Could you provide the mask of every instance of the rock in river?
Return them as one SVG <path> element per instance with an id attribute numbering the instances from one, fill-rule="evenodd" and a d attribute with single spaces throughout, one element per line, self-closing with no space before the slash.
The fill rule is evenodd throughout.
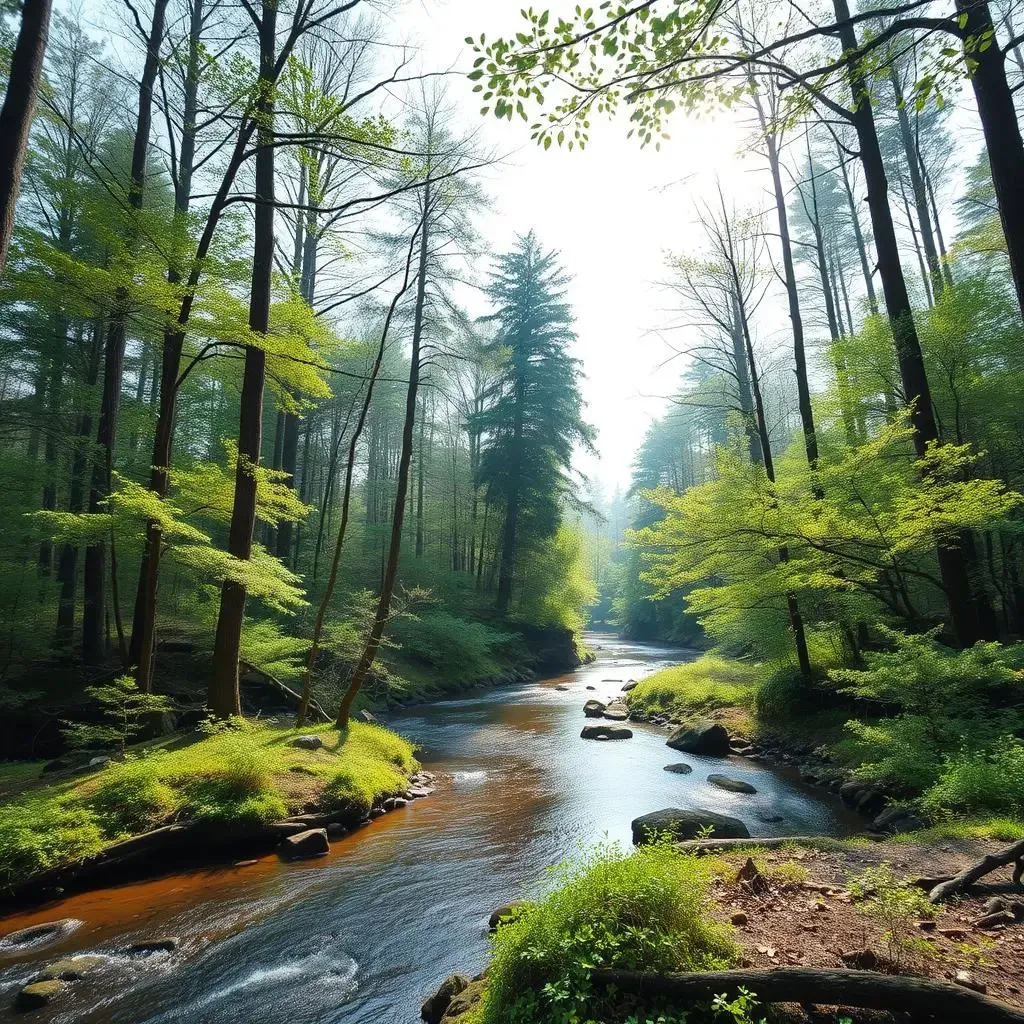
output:
<path id="1" fill-rule="evenodd" d="M 718 787 L 735 793 L 752 794 L 756 794 L 757 790 L 754 786 L 744 781 L 731 778 L 723 774 L 710 774 L 707 781 Z"/>
<path id="2" fill-rule="evenodd" d="M 691 810 L 666 808 L 637 817 L 631 823 L 634 845 L 641 845 L 667 834 L 677 841 L 695 839 L 704 829 L 713 828 L 712 837 L 716 839 L 727 838 L 749 838 L 750 834 L 743 822 L 736 818 L 701 809 Z"/>
<path id="3" fill-rule="evenodd" d="M 515 919 L 522 907 L 526 906 L 525 901 L 515 901 L 515 902 L 502 906 L 494 910 L 489 917 L 488 924 L 489 931 L 495 931 L 501 924 L 506 924 Z"/>
<path id="4" fill-rule="evenodd" d="M 605 710 L 605 704 L 595 699 L 590 699 L 584 705 L 584 713 L 586 717 L 594 718 L 598 718 L 602 716 Z"/>
<path id="5" fill-rule="evenodd" d="M 176 949 L 179 943 L 178 938 L 171 936 L 163 936 L 139 941 L 129 945 L 126 950 L 130 954 L 145 956 L 160 952 L 170 953 Z"/>
<path id="6" fill-rule="evenodd" d="M 24 986 L 19 992 L 15 1001 L 15 1009 L 24 1012 L 42 1008 L 48 1004 L 62 989 L 66 987 L 64 982 L 55 979 L 33 982 Z"/>
<path id="7" fill-rule="evenodd" d="M 729 733 L 722 724 L 707 720 L 697 722 L 692 725 L 679 727 L 670 735 L 666 743 L 671 748 L 689 753 L 710 756 L 727 756 L 730 751 Z"/>
<path id="8" fill-rule="evenodd" d="M 330 848 L 325 827 L 306 830 L 285 838 L 282 844 L 284 855 L 287 859 L 300 859 L 326 855 Z"/>
<path id="9" fill-rule="evenodd" d="M 460 974 L 452 974 L 446 978 L 437 991 L 427 998 L 421 1006 L 421 1019 L 428 1024 L 439 1024 L 453 999 L 470 985 L 470 978 Z"/>
<path id="10" fill-rule="evenodd" d="M 22 952 L 41 948 L 66 938 L 82 924 L 80 920 L 69 918 L 39 924 L 5 934 L 0 940 L 0 953 Z"/>
<path id="11" fill-rule="evenodd" d="M 589 725 L 584 727 L 581 733 L 581 738 L 590 739 L 618 740 L 631 738 L 633 734 L 629 728 L 615 725 Z"/>
<path id="12" fill-rule="evenodd" d="M 637 680 L 631 680 L 622 685 L 621 690 L 623 692 L 628 692 L 634 689 L 637 685 Z"/>
<path id="13" fill-rule="evenodd" d="M 614 701 L 607 705 L 602 713 L 603 718 L 615 721 L 625 721 L 629 715 L 629 710 L 627 706 L 620 701 Z"/>
<path id="14" fill-rule="evenodd" d="M 106 961 L 104 956 L 89 954 L 84 954 L 65 958 L 55 961 L 46 967 L 33 978 L 33 982 L 60 981 L 70 981 L 77 980 L 99 967 Z"/>
<path id="15" fill-rule="evenodd" d="M 688 774 L 693 771 L 692 766 L 684 762 L 678 762 L 663 766 L 664 770 L 672 773 L 681 774 Z"/>

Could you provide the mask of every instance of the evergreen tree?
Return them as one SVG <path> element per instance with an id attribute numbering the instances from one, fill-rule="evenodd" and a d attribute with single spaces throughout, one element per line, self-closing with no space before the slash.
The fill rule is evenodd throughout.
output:
<path id="1" fill-rule="evenodd" d="M 492 499 L 500 500 L 505 516 L 501 542 L 497 606 L 503 614 L 509 608 L 518 554 L 556 533 L 560 520 L 561 498 L 573 496 L 570 466 L 575 445 L 592 448 L 594 431 L 583 419 L 579 364 L 566 350 L 574 338 L 572 313 L 564 298 L 568 276 L 559 265 L 556 251 L 543 252 L 533 232 L 518 238 L 514 249 L 498 258 L 487 292 L 497 306 L 490 318 L 499 329 L 488 351 L 505 350 L 504 365 L 490 391 L 490 405 L 475 420 L 482 434 L 480 477 Z"/>

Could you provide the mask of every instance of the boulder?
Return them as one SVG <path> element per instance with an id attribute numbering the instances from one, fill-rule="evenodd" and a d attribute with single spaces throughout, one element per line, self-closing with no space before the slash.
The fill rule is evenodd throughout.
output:
<path id="1" fill-rule="evenodd" d="M 732 792 L 746 794 L 756 794 L 757 790 L 754 786 L 741 780 L 734 779 L 722 774 L 710 774 L 707 781 L 718 787 Z"/>
<path id="2" fill-rule="evenodd" d="M 527 905 L 522 901 L 516 901 L 500 907 L 494 910 L 489 917 L 488 924 L 489 931 L 495 931 L 502 923 L 508 923 L 517 916 L 521 908 Z"/>
<path id="3" fill-rule="evenodd" d="M 611 725 L 590 725 L 584 727 L 581 733 L 581 738 L 587 739 L 606 740 L 618 740 L 631 738 L 633 734 L 629 728 L 621 726 Z"/>
<path id="4" fill-rule="evenodd" d="M 420 1015 L 425 1024 L 439 1024 L 455 996 L 465 990 L 470 984 L 470 978 L 460 974 L 452 974 L 445 979 L 436 992 L 427 998 L 421 1006 Z"/>
<path id="5" fill-rule="evenodd" d="M 66 938 L 82 924 L 80 920 L 69 918 L 38 924 L 8 933 L 0 938 L 0 953 L 22 952 L 41 948 Z"/>
<path id="6" fill-rule="evenodd" d="M 776 823 L 784 821 L 784 816 L 769 809 L 762 809 L 754 811 L 754 816 L 759 820 L 765 823 Z"/>
<path id="7" fill-rule="evenodd" d="M 283 848 L 284 856 L 288 859 L 302 859 L 326 855 L 330 849 L 326 828 L 317 828 L 303 831 L 294 835 L 285 837 L 283 841 Z"/>
<path id="8" fill-rule="evenodd" d="M 680 726 L 671 734 L 666 742 L 669 747 L 683 752 L 708 756 L 727 756 L 730 750 L 729 733 L 723 725 L 706 719 L 689 726 Z"/>
<path id="9" fill-rule="evenodd" d="M 634 689 L 637 685 L 637 681 L 631 680 L 622 685 L 621 690 L 623 692 L 628 692 Z"/>
<path id="10" fill-rule="evenodd" d="M 338 839 L 343 837 L 348 834 L 349 828 L 344 824 L 340 822 L 331 822 L 326 827 L 327 834 L 329 839 Z"/>
<path id="11" fill-rule="evenodd" d="M 745 839 L 751 837 L 744 823 L 736 818 L 701 809 L 687 810 L 675 808 L 667 808 L 640 816 L 631 822 L 634 845 L 641 845 L 666 835 L 677 841 L 697 839 L 698 834 L 709 828 L 713 829 L 712 837 L 716 839 L 731 838 Z"/>
<path id="12" fill-rule="evenodd" d="M 555 689 L 559 691 L 567 691 L 570 689 L 568 685 L 556 685 Z"/>
<path id="13" fill-rule="evenodd" d="M 371 712 L 365 709 L 362 709 L 356 713 L 356 718 L 357 720 L 367 724 L 376 724 L 378 720 L 376 718 Z"/>
<path id="14" fill-rule="evenodd" d="M 587 690 L 592 691 L 596 690 L 596 687 L 592 685 L 588 685 L 584 688 Z"/>
<path id="15" fill-rule="evenodd" d="M 105 962 L 105 957 L 92 954 L 82 954 L 57 960 L 46 967 L 32 979 L 33 982 L 56 981 L 72 981 L 80 978 L 99 967 Z"/>
<path id="16" fill-rule="evenodd" d="M 130 954 L 141 955 L 145 956 L 160 952 L 172 953 L 179 944 L 179 939 L 171 936 L 164 936 L 139 941 L 129 945 L 126 951 Z"/>
<path id="17" fill-rule="evenodd" d="M 454 1021 L 472 1009 L 480 1000 L 486 986 L 486 980 L 482 978 L 475 978 L 470 984 L 452 999 L 442 1019 L 442 1023 Z"/>
<path id="18" fill-rule="evenodd" d="M 664 770 L 670 772 L 678 774 L 690 774 L 693 770 L 692 766 L 684 762 L 677 762 L 663 766 Z"/>
<path id="19" fill-rule="evenodd" d="M 908 808 L 902 807 L 887 808 L 876 816 L 872 823 L 871 828 L 875 831 L 891 834 L 907 833 L 921 830 L 927 827 L 925 822 Z"/>
<path id="20" fill-rule="evenodd" d="M 623 703 L 618 701 L 614 701 L 606 706 L 602 714 L 603 718 L 615 721 L 624 721 L 628 719 L 629 713 L 629 708 Z"/>
<path id="21" fill-rule="evenodd" d="M 291 741 L 291 745 L 295 747 L 307 750 L 315 750 L 320 749 L 323 745 L 323 741 L 322 737 L 316 734 L 306 734 L 297 736 Z"/>
<path id="22" fill-rule="evenodd" d="M 586 717 L 594 718 L 598 718 L 603 715 L 606 706 L 601 702 L 595 699 L 590 699 L 584 705 L 584 713 Z"/>
<path id="23" fill-rule="evenodd" d="M 66 987 L 64 982 L 55 979 L 33 982 L 24 986 L 19 992 L 15 1001 L 15 1009 L 22 1012 L 43 1008 Z"/>

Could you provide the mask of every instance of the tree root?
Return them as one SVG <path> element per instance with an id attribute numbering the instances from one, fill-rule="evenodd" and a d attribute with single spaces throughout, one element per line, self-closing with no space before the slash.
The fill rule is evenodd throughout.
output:
<path id="1" fill-rule="evenodd" d="M 1013 882 L 1019 885 L 1024 874 L 1024 840 L 1020 840 L 998 853 L 987 855 L 980 861 L 948 879 L 937 884 L 929 893 L 929 902 L 938 903 L 964 890 L 981 878 L 998 868 L 1014 862 Z"/>
<path id="2" fill-rule="evenodd" d="M 916 977 L 896 976 L 856 970 L 814 970 L 799 968 L 780 968 L 771 970 L 730 970 L 715 972 L 660 975 L 634 971 L 597 969 L 590 976 L 598 986 L 613 987 L 621 992 L 689 1003 L 709 1000 L 720 994 L 735 994 L 740 987 L 750 990 L 764 1003 L 794 1003 L 844 1006 L 933 1016 L 937 1021 L 958 1022 L 976 1021 L 988 1024 L 1024 1024 L 1024 1014 L 1004 1003 L 956 985 Z"/>

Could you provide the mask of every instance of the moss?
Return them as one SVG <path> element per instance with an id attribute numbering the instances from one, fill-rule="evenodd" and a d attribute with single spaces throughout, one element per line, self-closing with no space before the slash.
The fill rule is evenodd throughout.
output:
<path id="1" fill-rule="evenodd" d="M 126 760 L 80 778 L 42 785 L 0 807 L 0 883 L 14 884 L 35 873 L 101 852 L 106 845 L 172 821 L 209 820 L 229 825 L 273 820 L 300 809 L 309 801 L 326 808 L 349 804 L 366 809 L 383 797 L 404 790 L 408 774 L 416 767 L 411 743 L 375 724 L 354 723 L 341 735 L 328 726 L 289 730 L 249 724 L 182 744 L 180 740 L 132 747 Z M 321 733 L 325 745 L 314 752 L 290 745 L 295 735 Z"/>
<path id="2" fill-rule="evenodd" d="M 756 695 L 757 667 L 711 654 L 706 654 L 692 662 L 660 670 L 639 682 L 629 695 L 628 701 L 631 708 L 647 714 L 669 714 L 679 719 L 730 707 L 752 708 Z"/>

